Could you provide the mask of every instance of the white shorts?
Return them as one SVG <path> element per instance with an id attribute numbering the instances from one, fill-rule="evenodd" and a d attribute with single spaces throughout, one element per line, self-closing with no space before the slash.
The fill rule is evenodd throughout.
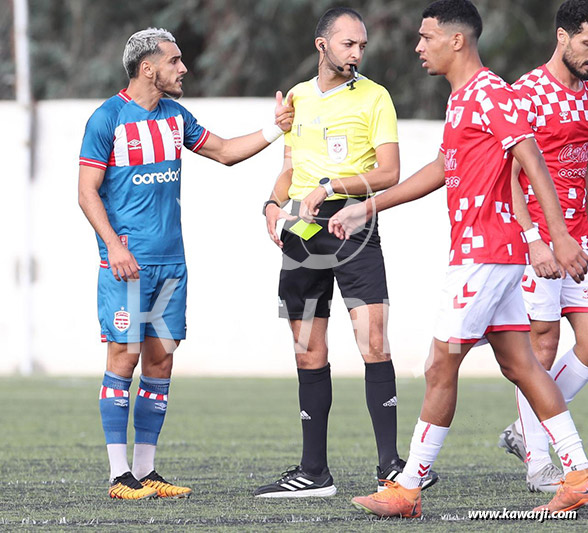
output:
<path id="1" fill-rule="evenodd" d="M 578 312 L 588 313 L 588 277 L 578 285 L 569 274 L 563 279 L 552 280 L 538 277 L 531 265 L 526 267 L 521 286 L 524 300 L 528 315 L 531 320 L 549 321 L 559 321 L 562 315 Z"/>
<path id="2" fill-rule="evenodd" d="M 525 265 L 499 264 L 471 264 L 465 265 L 449 266 L 441 296 L 441 306 L 433 337 L 443 342 L 460 343 L 464 344 L 475 343 L 483 344 L 487 342 L 484 338 L 487 333 L 495 331 L 529 331 L 530 327 L 521 292 L 519 288 Z"/>

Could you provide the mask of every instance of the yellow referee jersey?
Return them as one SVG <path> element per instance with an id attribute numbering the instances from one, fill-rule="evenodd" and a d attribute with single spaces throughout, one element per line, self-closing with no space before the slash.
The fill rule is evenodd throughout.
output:
<path id="1" fill-rule="evenodd" d="M 298 84 L 292 89 L 295 112 L 294 121 L 291 131 L 285 135 L 285 144 L 292 147 L 293 175 L 289 195 L 293 200 L 301 200 L 317 187 L 321 178 L 340 179 L 368 172 L 376 165 L 375 149 L 383 143 L 398 142 L 396 112 L 389 94 L 385 88 L 362 76 L 355 84 L 355 89 L 351 90 L 345 83 L 324 93 L 318 87 L 317 78 Z M 335 194 L 329 200 L 347 198 L 345 195 Z"/>

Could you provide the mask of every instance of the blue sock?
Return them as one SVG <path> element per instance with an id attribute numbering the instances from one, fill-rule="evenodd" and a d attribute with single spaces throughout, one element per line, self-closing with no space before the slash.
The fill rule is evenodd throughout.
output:
<path id="1" fill-rule="evenodd" d="M 170 382 L 170 378 L 154 378 L 146 377 L 141 375 L 134 411 L 135 443 L 156 445 L 162 427 L 164 422 L 167 406 L 168 395 Z"/>
<path id="2" fill-rule="evenodd" d="M 124 378 L 106 370 L 104 376 L 99 399 L 99 403 L 102 423 L 106 441 L 106 444 L 127 444 L 127 430 L 129 411 L 129 389 L 133 378 Z"/>

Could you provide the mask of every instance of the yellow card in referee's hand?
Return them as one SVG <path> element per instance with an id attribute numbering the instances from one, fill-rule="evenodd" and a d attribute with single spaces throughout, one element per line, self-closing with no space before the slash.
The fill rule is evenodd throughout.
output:
<path id="1" fill-rule="evenodd" d="M 308 240 L 311 238 L 323 228 L 320 225 L 315 223 L 306 223 L 303 219 L 298 221 L 287 230 L 299 236 L 304 240 Z"/>

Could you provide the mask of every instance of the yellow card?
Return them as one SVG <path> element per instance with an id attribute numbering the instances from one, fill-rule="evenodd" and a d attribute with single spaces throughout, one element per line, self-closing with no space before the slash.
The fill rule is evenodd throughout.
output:
<path id="1" fill-rule="evenodd" d="M 308 240 L 321 230 L 323 228 L 319 224 L 313 223 L 309 224 L 302 220 L 298 221 L 287 230 L 299 236 L 304 240 Z"/>

